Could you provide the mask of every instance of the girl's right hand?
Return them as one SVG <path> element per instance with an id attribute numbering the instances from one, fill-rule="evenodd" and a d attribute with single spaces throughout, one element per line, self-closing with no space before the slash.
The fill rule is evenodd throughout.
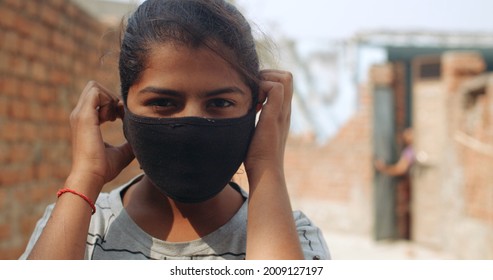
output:
<path id="1" fill-rule="evenodd" d="M 104 142 L 101 131 L 100 126 L 107 121 L 114 121 L 118 118 L 122 119 L 124 114 L 123 103 L 113 94 L 96 82 L 90 80 L 83 91 L 76 106 L 70 116 L 70 121 L 72 136 L 73 163 L 70 175 L 67 181 L 68 188 L 76 188 L 81 182 L 85 182 L 84 186 L 93 186 L 89 189 L 81 190 L 88 195 L 96 198 L 104 184 L 115 178 L 134 158 L 133 152 L 127 141 L 120 146 L 113 146 Z"/>
<path id="2" fill-rule="evenodd" d="M 122 103 L 118 98 L 96 82 L 90 81 L 84 89 L 75 108 L 70 115 L 70 121 L 72 136 L 73 162 L 71 171 L 64 186 L 84 195 L 91 201 L 95 202 L 104 184 L 116 177 L 134 158 L 132 150 L 128 143 L 115 147 L 104 143 L 100 127 L 104 122 L 116 120 L 123 117 L 124 112 Z M 87 202 L 76 195 L 62 195 L 58 199 L 47 223 L 28 257 L 30 259 L 83 259 L 85 255 L 87 234 L 91 219 L 91 212 Z"/>

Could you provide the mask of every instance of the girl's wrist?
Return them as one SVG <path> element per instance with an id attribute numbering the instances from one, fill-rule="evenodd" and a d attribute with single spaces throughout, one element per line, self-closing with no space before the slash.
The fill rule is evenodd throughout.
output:
<path id="1" fill-rule="evenodd" d="M 71 189 L 83 194 L 93 201 L 95 201 L 99 195 L 104 185 L 104 178 L 92 175 L 87 175 L 76 173 L 71 173 L 65 182 L 65 185 L 62 187 Z"/>
<path id="2" fill-rule="evenodd" d="M 247 176 L 248 176 L 249 188 L 253 191 L 257 186 L 262 185 L 270 185 L 274 186 L 281 185 L 285 185 L 285 176 L 283 167 L 278 165 L 258 165 L 257 167 L 250 169 L 246 168 Z"/>

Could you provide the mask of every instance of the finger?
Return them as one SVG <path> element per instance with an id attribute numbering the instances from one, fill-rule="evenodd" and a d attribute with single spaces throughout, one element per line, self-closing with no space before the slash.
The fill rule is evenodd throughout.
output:
<path id="1" fill-rule="evenodd" d="M 119 100 L 117 96 L 113 94 L 106 88 L 100 84 L 95 81 L 89 81 L 83 91 L 80 98 L 78 105 L 83 106 L 90 104 L 94 109 L 101 105 L 103 105 L 108 101 L 114 101 Z M 100 103 L 96 102 L 95 103 L 94 94 L 101 94 L 105 96 Z"/>
<path id="2" fill-rule="evenodd" d="M 280 83 L 284 86 L 284 96 L 285 94 L 284 100 L 285 104 L 284 105 L 284 109 L 288 114 L 290 111 L 293 94 L 293 77 L 291 73 L 286 71 L 276 70 L 262 70 L 261 73 L 261 78 L 266 81 L 270 81 Z"/>
<path id="3" fill-rule="evenodd" d="M 259 118 L 269 118 L 273 117 L 277 118 L 283 115 L 282 113 L 283 109 L 284 97 L 284 89 L 282 84 L 274 82 L 266 81 L 260 82 L 260 93 L 266 96 L 267 100 L 263 106 L 263 111 Z"/>
<path id="4" fill-rule="evenodd" d="M 125 112 L 124 108 L 124 104 L 122 100 L 119 100 L 117 104 L 117 108 L 118 118 L 122 119 L 123 120 Z"/>
<path id="5" fill-rule="evenodd" d="M 292 94 L 293 88 L 293 77 L 291 73 L 286 71 L 270 70 L 265 70 L 261 72 L 261 78 L 264 80 L 278 82 L 283 84 L 287 93 Z"/>
<path id="6" fill-rule="evenodd" d="M 79 102 L 76 111 L 80 118 L 90 120 L 89 123 L 98 125 L 108 121 L 113 121 L 119 116 L 118 107 L 119 99 L 105 88 L 92 80 L 87 85 L 82 94 Z"/>
<path id="7" fill-rule="evenodd" d="M 121 158 L 117 161 L 120 163 L 120 170 L 121 170 L 127 166 L 132 162 L 135 157 L 132 149 L 129 143 L 125 141 L 123 144 L 115 148 L 119 151 L 120 157 Z"/>
<path id="8" fill-rule="evenodd" d="M 101 124 L 107 121 L 114 121 L 118 118 L 120 114 L 119 109 L 120 111 L 118 104 L 120 103 L 117 101 L 113 101 L 113 100 L 102 105 L 97 108 L 98 114 L 99 123 Z"/>
<path id="9" fill-rule="evenodd" d="M 105 172 L 105 181 L 108 182 L 112 180 L 121 173 L 121 171 L 131 163 L 134 158 L 133 152 L 128 142 L 126 142 L 119 146 L 114 146 L 104 142 L 104 147 L 105 151 L 103 152 L 106 156 L 107 165 L 107 169 Z"/>

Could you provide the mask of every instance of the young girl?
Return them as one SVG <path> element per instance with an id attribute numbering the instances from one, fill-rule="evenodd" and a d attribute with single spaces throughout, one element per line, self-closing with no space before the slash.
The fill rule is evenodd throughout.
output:
<path id="1" fill-rule="evenodd" d="M 123 37 L 119 64 L 122 101 L 96 82 L 89 82 L 70 117 L 73 139 L 73 165 L 64 187 L 59 192 L 56 204 L 49 206 L 37 226 L 22 258 L 37 259 L 308 259 L 325 259 L 330 257 L 321 232 L 300 212 L 292 212 L 286 186 L 283 166 L 285 145 L 289 128 L 292 91 L 291 73 L 275 70 L 260 70 L 250 26 L 236 8 L 222 0 L 148 0 L 129 18 Z M 135 155 L 144 173 L 109 193 L 100 193 L 104 184 L 112 180 L 133 160 Z M 99 125 L 122 118 L 126 143 L 117 148 L 103 142 Z M 248 194 L 230 180 L 243 162 L 245 167 L 250 187 Z M 261 112 L 256 126 L 256 113 Z"/>

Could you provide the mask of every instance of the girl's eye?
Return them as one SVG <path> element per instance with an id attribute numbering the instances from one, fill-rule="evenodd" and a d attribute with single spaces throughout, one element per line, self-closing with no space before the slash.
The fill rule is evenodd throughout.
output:
<path id="1" fill-rule="evenodd" d="M 158 107 L 172 107 L 176 106 L 176 103 L 173 101 L 169 99 L 158 99 L 150 101 L 146 104 L 149 106 Z"/>
<path id="2" fill-rule="evenodd" d="M 175 111 L 179 109 L 179 104 L 176 100 L 163 98 L 162 98 L 151 100 L 145 104 L 155 113 L 161 115 L 166 115 L 170 114 Z"/>
<path id="3" fill-rule="evenodd" d="M 229 107 L 235 104 L 227 100 L 223 99 L 214 99 L 209 102 L 209 107 L 215 107 L 222 108 Z"/>

